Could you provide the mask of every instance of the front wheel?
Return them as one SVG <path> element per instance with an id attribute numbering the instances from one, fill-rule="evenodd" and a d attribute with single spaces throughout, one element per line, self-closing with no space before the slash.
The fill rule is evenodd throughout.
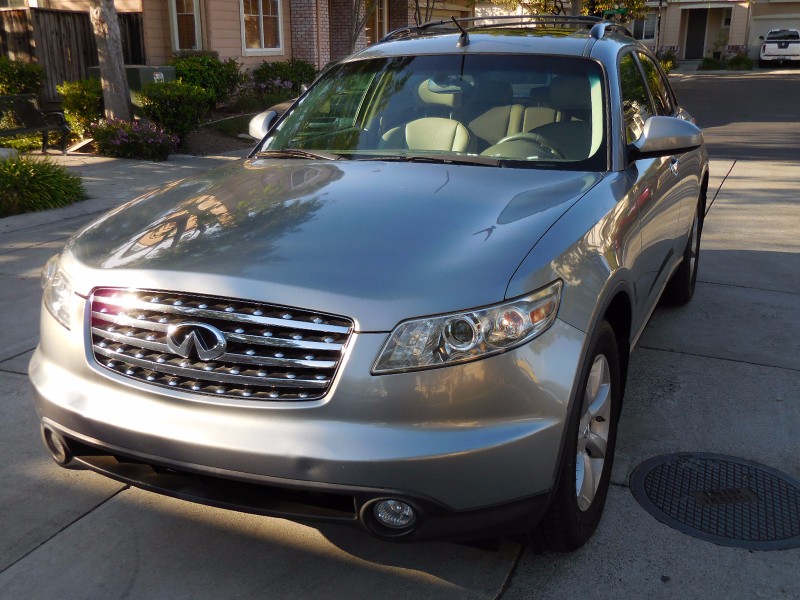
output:
<path id="1" fill-rule="evenodd" d="M 663 299 L 666 304 L 678 306 L 687 304 L 693 296 L 696 285 L 700 253 L 700 241 L 702 229 L 702 219 L 701 204 L 698 203 L 687 243 L 681 264 L 673 274 L 664 291 Z"/>
<path id="2" fill-rule="evenodd" d="M 536 551 L 548 551 L 571 552 L 582 546 L 592 535 L 599 524 L 609 488 L 621 401 L 621 391 L 619 351 L 615 334 L 608 322 L 603 321 L 593 334 L 586 360 L 581 373 L 578 391 L 567 426 L 565 446 L 557 479 L 552 503 L 543 521 L 533 529 L 523 534 L 523 541 Z"/>

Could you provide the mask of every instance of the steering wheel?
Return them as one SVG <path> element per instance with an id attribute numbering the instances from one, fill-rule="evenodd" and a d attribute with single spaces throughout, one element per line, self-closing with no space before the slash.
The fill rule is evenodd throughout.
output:
<path id="1" fill-rule="evenodd" d="M 507 142 L 516 141 L 525 141 L 530 142 L 557 158 L 564 159 L 566 158 L 561 151 L 556 148 L 549 140 L 540 134 L 533 132 L 519 132 L 521 133 L 512 134 L 501 139 L 494 145 L 497 146 Z"/>

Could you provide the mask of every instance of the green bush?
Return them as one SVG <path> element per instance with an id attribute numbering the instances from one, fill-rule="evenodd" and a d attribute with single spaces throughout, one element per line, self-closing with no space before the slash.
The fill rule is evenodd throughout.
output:
<path id="1" fill-rule="evenodd" d="M 732 57 L 728 62 L 728 69 L 733 70 L 752 70 L 753 66 L 752 60 L 744 53 L 739 53 Z"/>
<path id="2" fill-rule="evenodd" d="M 203 88 L 178 81 L 145 84 L 140 94 L 143 114 L 148 118 L 168 132 L 177 135 L 181 141 L 207 117 L 212 99 L 211 93 Z"/>
<path id="3" fill-rule="evenodd" d="M 225 103 L 229 98 L 245 80 L 246 76 L 242 73 L 240 65 L 232 58 L 221 61 L 210 53 L 195 52 L 191 54 L 184 53 L 173 58 L 169 64 L 175 67 L 177 78 L 184 83 L 204 88 L 212 94 L 212 102 Z"/>
<path id="4" fill-rule="evenodd" d="M 0 217 L 29 212 L 61 207 L 83 200 L 87 197 L 80 178 L 69 173 L 66 168 L 46 160 L 39 160 L 26 157 L 18 157 L 0 160 Z"/>
<path id="5" fill-rule="evenodd" d="M 698 65 L 698 70 L 725 70 L 727 67 L 727 60 L 720 58 L 706 57 L 702 59 L 702 60 L 699 66 Z"/>
<path id="6" fill-rule="evenodd" d="M 30 93 L 39 94 L 45 77 L 44 69 L 38 64 L 15 60 L 11 60 L 4 56 L 0 56 L 0 95 L 12 95 Z"/>
<path id="7" fill-rule="evenodd" d="M 671 71 L 678 67 L 678 62 L 676 54 L 671 50 L 670 50 L 659 53 L 658 57 L 664 72 L 668 74 Z"/>
<path id="8" fill-rule="evenodd" d="M 67 121 L 75 137 L 82 139 L 88 135 L 91 125 L 98 122 L 103 117 L 103 95 L 100 80 L 92 78 L 69 82 L 65 82 L 55 87 L 62 98 L 62 104 Z"/>
<path id="9" fill-rule="evenodd" d="M 152 123 L 143 123 L 139 121 L 107 120 L 94 125 L 91 130 L 99 154 L 125 158 L 138 158 L 156 161 L 165 161 L 178 144 L 178 139 L 176 135 L 167 132 Z"/>
<path id="10" fill-rule="evenodd" d="M 253 71 L 253 80 L 265 93 L 274 93 L 282 91 L 289 91 L 295 95 L 299 95 L 301 84 L 312 82 L 316 76 L 316 71 L 313 65 L 306 61 L 298 59 L 292 59 L 288 61 L 276 62 L 264 62 Z"/>

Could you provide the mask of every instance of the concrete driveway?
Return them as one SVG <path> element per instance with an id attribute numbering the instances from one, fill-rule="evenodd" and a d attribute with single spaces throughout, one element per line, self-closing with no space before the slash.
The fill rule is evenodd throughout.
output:
<path id="1" fill-rule="evenodd" d="M 182 158 L 160 166 L 126 162 L 73 165 L 86 176 L 94 199 L 81 208 L 84 214 L 37 215 L 0 220 L 0 441 L 6 459 L 0 468 L 4 485 L 0 491 L 0 598 L 478 598 L 800 598 L 800 549 L 760 553 L 720 546 L 685 535 L 656 521 L 637 504 L 627 486 L 632 469 L 650 456 L 683 451 L 714 452 L 759 461 L 800 480 L 800 459 L 795 433 L 800 427 L 800 259 L 797 149 L 800 145 L 799 73 L 751 73 L 740 75 L 681 75 L 673 79 L 680 98 L 706 129 L 713 174 L 696 297 L 687 307 L 657 309 L 632 359 L 610 496 L 599 531 L 586 547 L 571 555 L 534 555 L 508 540 L 492 551 L 445 543 L 391 545 L 371 540 L 358 532 L 331 527 L 318 530 L 282 521 L 192 505 L 130 489 L 90 473 L 58 469 L 42 450 L 24 369 L 37 338 L 38 268 L 92 212 L 135 196 L 139 189 L 208 167 L 209 159 Z"/>

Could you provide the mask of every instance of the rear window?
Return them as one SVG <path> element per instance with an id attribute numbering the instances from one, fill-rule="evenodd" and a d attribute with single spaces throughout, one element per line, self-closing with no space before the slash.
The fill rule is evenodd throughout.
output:
<path id="1" fill-rule="evenodd" d="M 785 41 L 800 40 L 800 32 L 793 30 L 783 29 L 781 30 L 774 30 L 769 33 L 767 37 L 767 41 Z"/>

